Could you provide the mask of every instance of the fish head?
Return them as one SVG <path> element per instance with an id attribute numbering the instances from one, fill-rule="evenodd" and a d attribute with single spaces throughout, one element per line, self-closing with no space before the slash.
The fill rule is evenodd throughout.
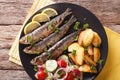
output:
<path id="1" fill-rule="evenodd" d="M 29 44 L 33 43 L 32 35 L 28 34 L 28 35 L 23 36 L 19 41 L 21 44 Z"/>
<path id="2" fill-rule="evenodd" d="M 23 51 L 28 54 L 34 54 L 33 50 L 31 50 L 32 46 L 29 46 L 25 48 L 24 49 Z"/>
<path id="3" fill-rule="evenodd" d="M 32 59 L 30 62 L 32 65 L 40 65 L 44 64 L 47 59 L 46 55 L 47 57 L 47 53 L 45 52 L 40 55 Z"/>

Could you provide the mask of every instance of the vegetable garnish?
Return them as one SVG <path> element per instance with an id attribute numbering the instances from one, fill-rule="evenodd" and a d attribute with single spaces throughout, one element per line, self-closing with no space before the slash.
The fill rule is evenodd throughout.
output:
<path id="1" fill-rule="evenodd" d="M 38 51 L 34 51 L 35 54 L 39 54 L 41 52 Z"/>
<path id="2" fill-rule="evenodd" d="M 97 61 L 99 62 L 98 63 L 101 65 L 103 62 L 103 60 L 101 59 Z"/>
<path id="3" fill-rule="evenodd" d="M 90 68 L 92 70 L 96 70 L 96 67 L 93 65 L 91 65 Z"/>
<path id="4" fill-rule="evenodd" d="M 55 33 L 60 33 L 58 32 L 60 31 L 58 27 L 55 31 Z"/>
<path id="5" fill-rule="evenodd" d="M 65 68 L 61 68 L 57 69 L 54 75 L 54 79 L 57 80 L 65 80 L 67 78 L 68 74 L 68 73 Z M 59 73 L 60 71 L 64 71 L 62 72 L 66 74 L 64 76 L 60 76 Z"/>
<path id="6" fill-rule="evenodd" d="M 69 21 L 67 20 L 66 19 L 64 23 L 67 23 Z"/>
<path id="7" fill-rule="evenodd" d="M 48 52 L 48 49 L 46 48 L 43 49 L 45 50 L 43 51 Z"/>
<path id="8" fill-rule="evenodd" d="M 78 30 L 78 28 L 80 24 L 81 23 L 77 21 L 74 26 L 74 30 Z"/>
<path id="9" fill-rule="evenodd" d="M 76 54 L 76 50 L 73 50 L 72 53 L 73 56 L 77 55 Z"/>
<path id="10" fill-rule="evenodd" d="M 74 37 L 74 41 L 78 41 L 78 38 L 80 37 L 76 36 Z"/>
<path id="11" fill-rule="evenodd" d="M 49 26 L 49 29 L 53 29 L 53 25 L 54 26 L 52 22 Z"/>
<path id="12" fill-rule="evenodd" d="M 87 18 L 84 18 L 84 20 L 87 20 Z"/>
<path id="13" fill-rule="evenodd" d="M 47 59 L 50 59 L 51 57 L 51 53 L 50 52 L 46 52 L 48 53 Z"/>
<path id="14" fill-rule="evenodd" d="M 83 29 L 85 29 L 89 27 L 89 25 L 90 24 L 86 23 L 83 25 Z"/>
<path id="15" fill-rule="evenodd" d="M 38 67 L 35 65 L 34 67 L 34 71 L 38 71 Z"/>
<path id="16" fill-rule="evenodd" d="M 29 42 L 32 47 L 34 45 L 34 41 L 32 40 L 31 36 L 27 36 L 27 38 L 28 44 Z"/>
<path id="17" fill-rule="evenodd" d="M 68 46 L 64 47 L 64 50 L 67 50 L 68 47 L 66 47 Z"/>

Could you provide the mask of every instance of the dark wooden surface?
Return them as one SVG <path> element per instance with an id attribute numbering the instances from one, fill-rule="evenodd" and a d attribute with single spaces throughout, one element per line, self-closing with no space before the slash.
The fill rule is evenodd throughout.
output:
<path id="1" fill-rule="evenodd" d="M 30 80 L 29 76 L 26 73 L 23 68 L 24 67 L 18 66 L 19 65 L 13 63 L 9 61 L 8 62 L 9 55 L 8 57 L 9 49 L 10 49 L 13 42 L 24 21 L 26 15 L 33 2 L 33 0 L 0 0 L 0 80 Z M 86 8 L 95 14 L 100 20 L 103 24 L 104 25 L 119 33 L 120 33 L 120 0 L 53 0 L 56 2 L 69 2 L 77 4 L 82 6 Z"/>

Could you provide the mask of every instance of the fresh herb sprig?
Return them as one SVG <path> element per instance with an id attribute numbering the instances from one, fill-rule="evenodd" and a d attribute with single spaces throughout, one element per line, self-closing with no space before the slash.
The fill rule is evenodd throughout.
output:
<path id="1" fill-rule="evenodd" d="M 74 41 L 78 41 L 78 38 L 80 37 L 76 36 L 74 37 Z"/>
<path id="2" fill-rule="evenodd" d="M 34 67 L 34 71 L 38 71 L 38 67 L 35 65 Z"/>
<path id="3" fill-rule="evenodd" d="M 103 60 L 101 58 L 100 61 L 99 59 L 97 63 L 101 65 L 103 62 Z"/>
<path id="4" fill-rule="evenodd" d="M 55 33 L 60 33 L 58 32 L 60 31 L 58 27 L 55 31 Z"/>
<path id="5" fill-rule="evenodd" d="M 74 28 L 73 26 L 74 30 L 78 30 L 78 28 L 80 24 L 81 23 L 77 21 L 74 26 Z"/>
<path id="6" fill-rule="evenodd" d="M 86 23 L 83 25 L 83 29 L 85 29 L 89 27 L 89 25 L 90 24 Z"/>
<path id="7" fill-rule="evenodd" d="M 73 50 L 71 54 L 74 56 L 76 55 L 76 50 Z"/>
<path id="8" fill-rule="evenodd" d="M 34 41 L 33 41 L 31 36 L 27 36 L 27 40 L 30 45 L 33 46 L 34 45 Z"/>
<path id="9" fill-rule="evenodd" d="M 49 29 L 53 29 L 53 25 L 54 27 L 53 23 L 50 23 L 48 27 Z"/>
<path id="10" fill-rule="evenodd" d="M 90 68 L 92 70 L 96 70 L 96 67 L 93 65 L 91 65 Z"/>

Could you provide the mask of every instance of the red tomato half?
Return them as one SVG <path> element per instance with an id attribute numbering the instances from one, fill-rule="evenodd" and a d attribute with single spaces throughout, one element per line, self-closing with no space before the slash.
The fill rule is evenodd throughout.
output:
<path id="1" fill-rule="evenodd" d="M 59 67 L 63 67 L 63 68 L 67 67 L 67 64 L 64 60 L 60 59 L 58 60 L 57 61 L 57 62 L 59 66 Z"/>
<path id="2" fill-rule="evenodd" d="M 47 76 L 47 73 L 43 70 L 41 70 L 37 72 L 37 74 L 38 80 L 45 80 Z"/>

